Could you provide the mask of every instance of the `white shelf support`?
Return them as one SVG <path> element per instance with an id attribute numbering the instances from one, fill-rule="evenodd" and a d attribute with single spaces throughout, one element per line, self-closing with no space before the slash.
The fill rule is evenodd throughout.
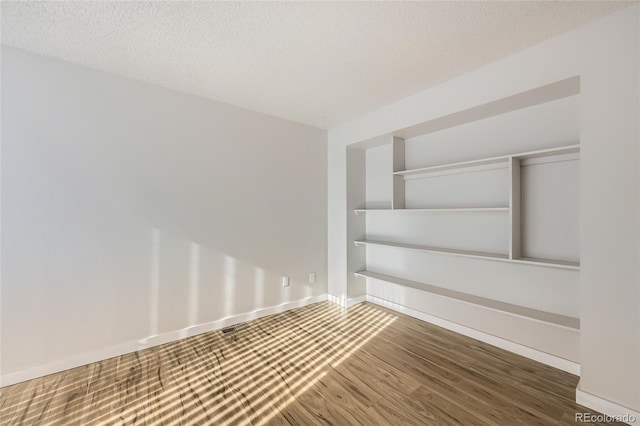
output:
<path id="1" fill-rule="evenodd" d="M 510 176 L 509 212 L 510 220 L 510 231 L 509 258 L 512 260 L 520 258 L 522 254 L 521 227 L 521 170 L 520 159 L 511 157 L 509 162 Z"/>
<path id="2" fill-rule="evenodd" d="M 404 139 L 396 137 L 392 137 L 392 149 L 393 155 L 392 161 L 393 173 L 405 170 L 405 143 Z M 392 209 L 405 209 L 405 185 L 404 178 L 405 177 L 393 174 L 393 181 Z"/>

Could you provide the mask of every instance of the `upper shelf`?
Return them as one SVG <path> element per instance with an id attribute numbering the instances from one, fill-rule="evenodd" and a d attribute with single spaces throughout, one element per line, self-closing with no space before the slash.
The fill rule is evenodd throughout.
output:
<path id="1" fill-rule="evenodd" d="M 547 149 L 489 158 L 476 160 L 452 163 L 407 170 L 395 172 L 392 174 L 405 177 L 414 175 L 434 173 L 459 169 L 493 165 L 504 165 L 506 168 L 511 158 L 516 158 L 525 160 L 535 158 L 575 153 L 579 152 L 581 146 L 577 145 L 571 145 L 563 147 Z"/>
<path id="2" fill-rule="evenodd" d="M 420 208 L 398 209 L 355 209 L 354 211 L 356 215 L 362 213 L 393 213 L 397 212 L 402 213 L 506 213 L 510 210 L 508 206 L 506 207 L 488 207 L 442 208 Z"/>
<path id="3" fill-rule="evenodd" d="M 458 169 L 481 166 L 492 165 L 499 165 L 504 164 L 505 168 L 507 166 L 509 157 L 495 157 L 486 159 L 476 160 L 432 166 L 402 171 L 394 172 L 394 175 L 407 176 L 454 170 Z"/>

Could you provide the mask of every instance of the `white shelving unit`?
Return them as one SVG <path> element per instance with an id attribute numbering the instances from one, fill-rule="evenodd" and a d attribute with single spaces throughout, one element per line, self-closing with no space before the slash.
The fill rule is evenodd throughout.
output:
<path id="1" fill-rule="evenodd" d="M 347 162 L 347 235 L 350 242 L 347 247 L 347 288 L 349 298 L 367 297 L 372 301 L 458 331 L 463 327 L 479 331 L 490 343 L 502 338 L 510 350 L 520 346 L 528 353 L 536 352 L 576 363 L 579 359 L 580 323 L 579 295 L 580 291 L 580 119 L 579 82 L 575 80 L 568 92 L 554 94 L 551 99 L 513 107 L 471 121 L 461 118 L 461 123 L 448 116 L 411 129 L 397 129 L 393 135 L 382 135 L 357 145 L 361 151 L 357 161 Z"/>
<path id="2" fill-rule="evenodd" d="M 404 214 L 410 213 L 427 214 L 439 213 L 444 214 L 463 213 L 480 214 L 503 213 L 509 215 L 509 231 L 508 254 L 490 253 L 389 242 L 362 240 L 355 241 L 356 245 L 375 245 L 447 255 L 470 257 L 482 259 L 573 270 L 579 270 L 579 262 L 523 257 L 521 233 L 521 167 L 542 162 L 550 162 L 574 160 L 578 158 L 580 149 L 579 145 L 573 145 L 468 161 L 436 165 L 408 170 L 404 170 L 404 140 L 393 136 L 393 189 L 391 209 L 354 209 L 355 214 L 367 213 Z M 431 208 L 405 209 L 405 199 L 404 181 L 408 178 L 424 178 L 445 172 L 459 171 L 485 170 L 488 166 L 509 168 L 509 206 L 491 207 Z"/>

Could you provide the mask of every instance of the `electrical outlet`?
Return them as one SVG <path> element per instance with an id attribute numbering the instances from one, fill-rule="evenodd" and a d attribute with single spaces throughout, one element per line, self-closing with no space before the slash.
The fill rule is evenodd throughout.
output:
<path id="1" fill-rule="evenodd" d="M 315 283 L 316 281 L 316 276 L 315 272 L 311 272 L 310 274 L 309 272 L 309 283 Z"/>
<path id="2" fill-rule="evenodd" d="M 282 281 L 282 287 L 288 287 L 289 285 L 289 277 L 287 276 L 283 276 Z"/>

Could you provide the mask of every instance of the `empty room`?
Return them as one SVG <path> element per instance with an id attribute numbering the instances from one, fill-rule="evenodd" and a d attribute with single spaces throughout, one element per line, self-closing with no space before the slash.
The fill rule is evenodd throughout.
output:
<path id="1" fill-rule="evenodd" d="M 640 4 L 636 1 L 290 1 L 0 1 L 0 425 L 544 425 L 617 424 L 640 425 Z"/>

